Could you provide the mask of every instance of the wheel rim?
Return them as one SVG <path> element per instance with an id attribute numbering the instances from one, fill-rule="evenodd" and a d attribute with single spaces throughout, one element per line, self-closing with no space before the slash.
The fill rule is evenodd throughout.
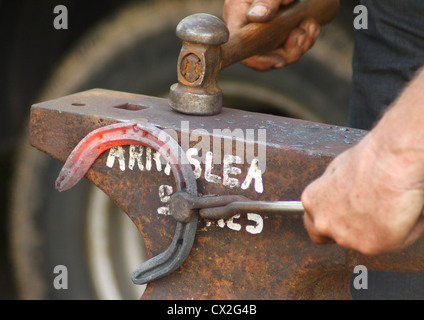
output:
<path id="1" fill-rule="evenodd" d="M 249 101 L 251 105 L 260 105 L 262 113 L 269 113 L 284 116 L 319 122 L 323 122 L 322 117 L 308 109 L 308 108 L 297 101 L 289 97 L 280 91 L 273 90 L 259 84 L 255 84 L 238 80 L 228 80 L 220 80 L 220 86 L 228 100 L 238 102 L 229 102 L 228 105 L 232 107 L 235 105 L 235 107 L 240 106 L 240 108 L 246 110 L 248 105 L 242 101 Z M 257 109 L 253 106 L 252 106 L 248 109 Z"/>
<path id="2" fill-rule="evenodd" d="M 127 217 L 125 213 L 121 210 L 111 201 L 109 197 L 96 187 L 91 186 L 87 205 L 86 216 L 87 221 L 86 224 L 87 253 L 92 282 L 97 295 L 99 299 L 106 300 L 137 299 L 141 297 L 145 289 L 145 285 L 141 286 L 136 286 L 132 284 L 130 275 L 136 267 L 146 260 L 146 250 L 144 242 L 140 234 L 135 226 Z"/>

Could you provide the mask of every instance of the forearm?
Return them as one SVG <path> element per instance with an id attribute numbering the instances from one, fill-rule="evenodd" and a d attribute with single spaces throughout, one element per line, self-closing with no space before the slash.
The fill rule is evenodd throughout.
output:
<path id="1" fill-rule="evenodd" d="M 373 141 L 373 147 L 382 161 L 387 161 L 388 166 L 396 170 L 396 174 L 408 174 L 421 175 L 423 178 L 422 185 L 417 187 L 423 187 L 424 183 L 424 69 L 418 72 L 416 77 L 405 89 L 399 97 L 388 110 L 371 133 Z"/>
<path id="2" fill-rule="evenodd" d="M 424 202 L 424 122 L 424 72 L 421 72 L 405 90 L 393 105 L 384 115 L 375 128 L 356 145 L 334 159 L 322 176 L 307 187 L 301 197 L 305 208 L 305 225 L 312 240 L 318 243 L 325 243 L 331 238 L 343 247 L 354 249 L 366 254 L 375 254 L 402 249 L 417 240 L 424 233 L 424 220 L 422 213 Z"/>

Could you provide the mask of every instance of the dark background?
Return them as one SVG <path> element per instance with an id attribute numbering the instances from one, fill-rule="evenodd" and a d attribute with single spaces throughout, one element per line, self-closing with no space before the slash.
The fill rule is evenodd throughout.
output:
<path id="1" fill-rule="evenodd" d="M 27 123 L 30 106 L 36 102 L 37 96 L 62 56 L 68 51 L 83 34 L 101 20 L 113 14 L 116 9 L 134 0 L 122 0 L 118 1 L 108 0 L 99 1 L 89 0 L 43 0 L 39 1 L 27 0 L 0 0 L 0 124 L 0 201 L 1 205 L 0 214 L 0 299 L 14 299 L 16 295 L 16 290 L 13 283 L 13 269 L 9 260 L 8 219 L 7 215 L 9 207 L 10 191 L 16 152 Z M 52 12 L 57 5 L 65 5 L 68 10 L 68 30 L 56 30 L 53 25 L 54 18 L 58 15 Z"/>

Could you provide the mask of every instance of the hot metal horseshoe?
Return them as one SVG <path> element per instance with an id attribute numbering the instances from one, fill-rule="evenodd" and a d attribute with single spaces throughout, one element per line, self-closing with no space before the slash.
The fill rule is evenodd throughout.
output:
<path id="1" fill-rule="evenodd" d="M 147 146 L 159 152 L 169 163 L 176 182 L 178 191 L 184 191 L 197 197 L 197 186 L 195 176 L 183 150 L 173 138 L 161 129 L 147 122 L 142 123 L 135 121 L 123 123 L 115 124 L 100 128 L 87 135 L 75 148 L 67 159 L 56 181 L 56 189 L 60 191 L 69 190 L 83 178 L 94 162 L 104 151 L 116 146 L 134 144 Z M 177 222 L 175 233 L 169 248 L 164 252 L 150 259 L 139 266 L 132 274 L 132 281 L 136 284 L 146 284 L 168 275 L 180 267 L 190 253 L 194 240 L 197 228 L 198 216 L 197 214 L 187 223 Z"/>

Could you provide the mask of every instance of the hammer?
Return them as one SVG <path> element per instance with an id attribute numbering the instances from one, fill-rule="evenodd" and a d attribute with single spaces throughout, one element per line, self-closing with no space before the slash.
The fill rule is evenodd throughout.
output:
<path id="1" fill-rule="evenodd" d="M 271 21 L 264 23 L 250 23 L 230 36 L 227 28 L 223 21 L 212 15 L 200 13 L 188 16 L 179 23 L 176 29 L 176 34 L 182 42 L 182 47 L 177 64 L 178 83 L 171 86 L 169 96 L 169 104 L 172 109 L 182 113 L 194 115 L 211 115 L 218 114 L 222 108 L 222 92 L 217 83 L 219 71 L 235 63 L 255 55 L 262 54 L 278 48 L 288 39 L 291 30 L 295 28 L 306 18 L 313 18 L 321 25 L 327 24 L 336 16 L 339 5 L 339 0 L 299 0 L 279 10 Z"/>

